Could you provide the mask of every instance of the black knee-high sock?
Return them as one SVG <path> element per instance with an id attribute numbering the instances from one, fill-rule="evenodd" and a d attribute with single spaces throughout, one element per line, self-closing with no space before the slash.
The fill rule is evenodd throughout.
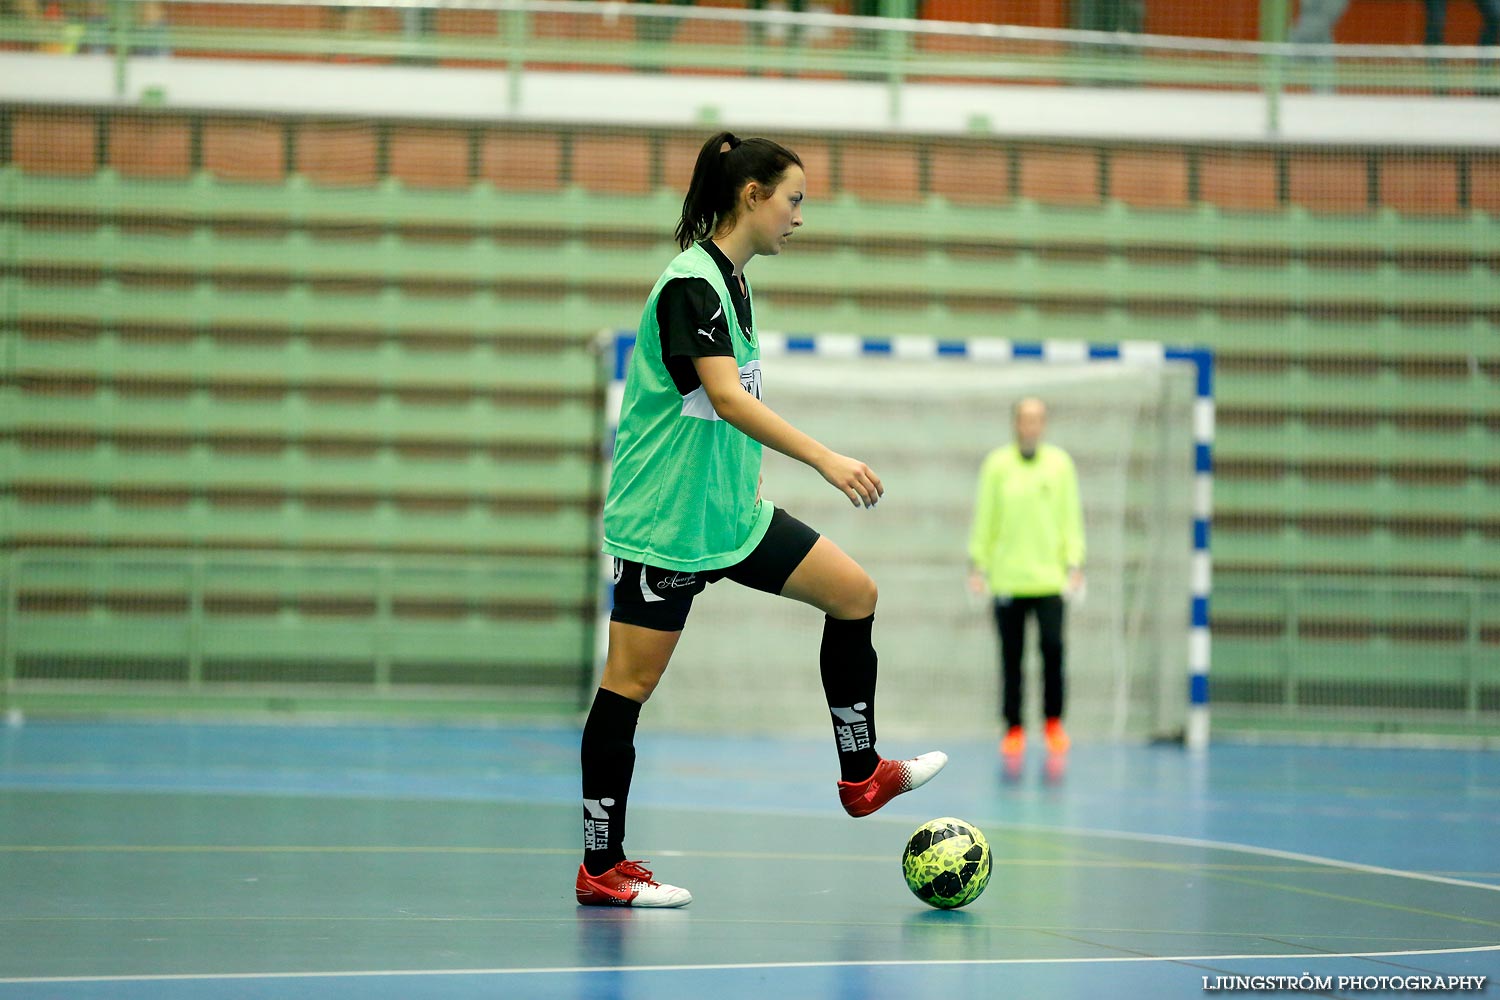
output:
<path id="1" fill-rule="evenodd" d="M 874 615 L 859 620 L 845 620 L 826 617 L 820 653 L 820 673 L 833 724 L 842 780 L 850 782 L 863 781 L 872 775 L 879 761 L 875 746 L 874 698 L 876 686 L 877 658 L 871 639 Z"/>
<path id="2" fill-rule="evenodd" d="M 642 704 L 601 688 L 597 692 L 583 730 L 580 753 L 582 778 L 584 833 L 584 864 L 590 874 L 600 875 L 625 858 L 623 847 L 627 800 L 636 756 L 633 740 Z"/>

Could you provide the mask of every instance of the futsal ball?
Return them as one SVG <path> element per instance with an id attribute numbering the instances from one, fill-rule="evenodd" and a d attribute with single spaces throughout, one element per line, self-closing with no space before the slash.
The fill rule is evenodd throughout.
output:
<path id="1" fill-rule="evenodd" d="M 919 827 L 909 839 L 902 856 L 903 872 L 908 886 L 917 897 L 932 906 L 943 909 L 962 907 L 977 898 L 987 885 L 991 872 L 991 852 L 985 837 L 978 828 L 960 819 L 944 817 L 931 820 Z"/>

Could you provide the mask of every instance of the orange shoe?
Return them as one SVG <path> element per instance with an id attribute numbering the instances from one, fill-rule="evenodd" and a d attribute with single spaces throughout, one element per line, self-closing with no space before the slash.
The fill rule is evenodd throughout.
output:
<path id="1" fill-rule="evenodd" d="M 693 897 L 686 889 L 656 882 L 651 871 L 643 867 L 642 862 L 622 861 L 600 877 L 591 876 L 581 865 L 576 881 L 576 897 L 579 905 L 588 906 L 677 907 L 690 903 Z"/>
<path id="2" fill-rule="evenodd" d="M 1006 757 L 1015 757 L 1024 754 L 1026 740 L 1024 728 L 1020 726 L 1010 726 L 1000 744 L 1000 753 Z"/>
<path id="3" fill-rule="evenodd" d="M 1071 744 L 1070 739 L 1058 718 L 1046 720 L 1045 727 L 1045 740 L 1049 753 L 1059 755 L 1067 753 Z"/>

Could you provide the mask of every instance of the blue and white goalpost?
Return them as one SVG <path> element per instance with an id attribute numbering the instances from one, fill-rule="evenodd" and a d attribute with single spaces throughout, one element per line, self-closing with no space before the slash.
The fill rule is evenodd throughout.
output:
<path id="1" fill-rule="evenodd" d="M 1212 352 L 1145 342 L 954 340 L 915 336 L 790 335 L 762 333 L 763 397 L 774 409 L 830 447 L 867 461 L 887 484 L 886 499 L 872 511 L 856 511 L 813 473 L 767 450 L 764 494 L 831 538 L 871 572 L 881 590 L 878 629 L 881 731 L 994 731 L 997 676 L 994 630 L 986 605 L 964 591 L 966 544 L 979 465 L 987 451 L 1011 441 L 1010 406 L 1023 395 L 1037 395 L 1049 403 L 1048 441 L 1067 449 L 1078 467 L 1089 544 L 1087 599 L 1069 603 L 1067 715 L 1075 738 L 1182 738 L 1189 747 L 1205 746 L 1209 730 L 1212 456 L 1215 420 Z M 822 732 L 823 718 L 816 660 L 821 619 L 807 609 L 721 584 L 699 597 L 665 683 L 652 701 L 658 722 L 692 728 Z M 612 444 L 634 332 L 607 333 L 610 374 L 606 441 Z M 722 708 L 724 692 L 758 685 L 773 695 L 756 718 Z M 1028 679 L 1028 703 L 1039 702 L 1039 677 Z"/>

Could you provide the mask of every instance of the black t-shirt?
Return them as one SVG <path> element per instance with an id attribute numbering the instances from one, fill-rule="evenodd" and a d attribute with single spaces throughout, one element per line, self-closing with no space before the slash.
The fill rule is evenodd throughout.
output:
<path id="1" fill-rule="evenodd" d="M 667 370 L 679 392 L 686 397 L 702 384 L 692 363 L 694 357 L 735 356 L 723 305 L 717 293 L 706 279 L 698 278 L 676 278 L 664 285 L 657 301 L 657 318 L 660 331 L 662 356 Z M 699 243 L 720 267 L 744 336 L 750 340 L 753 320 L 749 303 L 727 257 L 710 240 Z"/>

